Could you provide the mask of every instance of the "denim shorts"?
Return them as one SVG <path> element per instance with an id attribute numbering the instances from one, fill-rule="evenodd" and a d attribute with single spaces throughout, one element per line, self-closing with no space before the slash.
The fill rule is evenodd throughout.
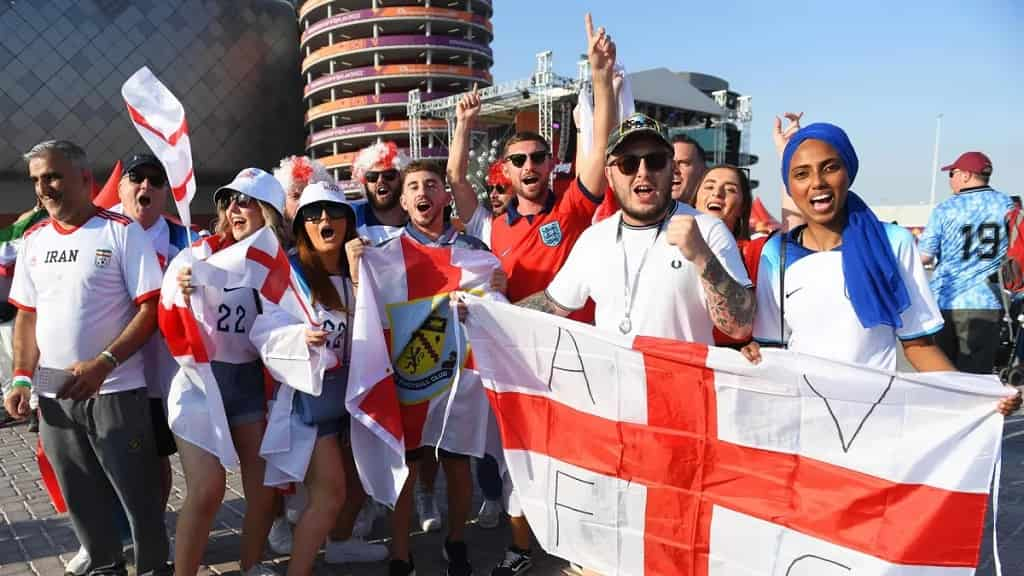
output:
<path id="1" fill-rule="evenodd" d="M 231 427 L 264 420 L 266 416 L 266 404 L 264 388 L 264 374 L 261 363 L 257 361 L 243 364 L 236 364 L 212 361 L 211 367 L 219 388 L 228 422 Z"/>

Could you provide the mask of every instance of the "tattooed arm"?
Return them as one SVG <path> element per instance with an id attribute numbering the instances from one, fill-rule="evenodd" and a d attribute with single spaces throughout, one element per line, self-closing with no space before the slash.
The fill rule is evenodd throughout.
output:
<path id="1" fill-rule="evenodd" d="M 753 289 L 741 285 L 734 279 L 728 273 L 714 254 L 708 254 L 701 275 L 701 279 L 710 315 L 715 326 L 724 333 L 733 338 L 743 340 L 750 339 L 755 309 L 755 298 Z"/>
<path id="2" fill-rule="evenodd" d="M 562 317 L 567 317 L 572 311 L 561 307 L 556 303 L 543 291 L 539 291 L 515 303 L 515 305 L 529 309 L 556 315 Z"/>
<path id="3" fill-rule="evenodd" d="M 755 297 L 753 289 L 741 285 L 730 275 L 708 245 L 700 231 L 698 223 L 693 215 L 677 215 L 670 220 L 667 232 L 667 241 L 679 248 L 684 257 L 695 266 L 701 278 L 711 319 L 717 328 L 732 338 L 743 340 L 749 339 L 752 333 L 752 327 L 755 308 Z"/>

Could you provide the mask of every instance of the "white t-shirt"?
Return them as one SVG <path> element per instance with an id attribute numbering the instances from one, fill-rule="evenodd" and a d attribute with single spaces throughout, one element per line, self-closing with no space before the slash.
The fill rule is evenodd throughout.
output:
<path id="1" fill-rule="evenodd" d="M 478 202 L 476 209 L 468 221 L 465 222 L 465 233 L 476 238 L 481 240 L 490 247 L 491 243 L 491 234 L 493 214 L 483 202 Z"/>
<path id="2" fill-rule="evenodd" d="M 372 225 L 364 225 L 357 228 L 357 232 L 358 236 L 369 240 L 372 246 L 377 247 L 394 238 L 400 235 L 404 229 L 404 226 Z"/>
<path id="3" fill-rule="evenodd" d="M 627 335 L 642 335 L 713 344 L 713 325 L 706 303 L 703 285 L 694 265 L 685 258 L 677 247 L 668 243 L 665 234 L 668 222 L 645 228 L 632 228 L 622 222 L 621 212 L 592 226 L 583 233 L 573 248 L 567 261 L 547 289 L 548 297 L 564 309 L 575 310 L 584 306 L 588 297 L 596 302 L 595 324 L 599 328 L 620 333 L 627 307 L 626 280 L 636 284 Z M 729 274 L 743 286 L 751 286 L 742 258 L 731 233 L 717 218 L 699 213 L 688 205 L 677 202 L 673 215 L 693 215 L 707 244 Z"/>
<path id="4" fill-rule="evenodd" d="M 898 329 L 882 325 L 866 329 L 862 326 L 846 293 L 842 261 L 842 247 L 826 252 L 810 251 L 799 244 L 793 235 L 801 229 L 786 234 L 785 309 L 785 334 L 780 326 L 780 233 L 768 241 L 763 249 L 759 268 L 754 336 L 757 341 L 777 345 L 785 337 L 789 349 L 829 359 L 895 371 L 897 366 L 898 340 L 909 340 L 937 333 L 943 327 L 943 321 L 932 294 L 912 235 L 904 228 L 890 224 L 884 225 L 910 299 L 910 307 L 902 313 L 903 326 Z"/>
<path id="5" fill-rule="evenodd" d="M 66 369 L 74 363 L 95 358 L 119 336 L 136 314 L 139 303 L 159 296 L 162 275 L 155 252 L 143 229 L 125 216 L 101 210 L 80 227 L 68 230 L 49 219 L 43 220 L 25 236 L 11 290 L 10 301 L 19 308 L 36 312 L 36 338 L 40 353 L 39 367 Z M 112 371 L 100 388 L 100 395 L 144 387 L 143 360 L 140 354 L 133 354 Z M 40 391 L 44 396 L 53 397 L 54 392 Z"/>

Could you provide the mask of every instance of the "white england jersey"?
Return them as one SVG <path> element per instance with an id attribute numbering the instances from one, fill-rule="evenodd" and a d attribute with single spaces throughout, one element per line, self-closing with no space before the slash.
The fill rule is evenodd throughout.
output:
<path id="1" fill-rule="evenodd" d="M 896 370 L 898 340 L 909 340 L 933 334 L 942 329 L 943 321 L 932 294 L 912 234 L 898 225 L 883 224 L 910 298 L 910 307 L 900 315 L 904 325 L 898 329 L 883 325 L 865 329 L 861 324 L 846 292 L 842 260 L 842 246 L 828 252 L 815 252 L 802 247 L 796 239 L 803 227 L 785 234 L 778 234 L 768 241 L 763 250 L 759 267 L 754 337 L 759 342 L 777 345 L 783 340 L 787 340 L 789 349 L 824 358 L 889 370 Z M 780 239 L 784 236 L 786 241 L 784 332 L 780 309 Z"/>
<path id="2" fill-rule="evenodd" d="M 713 344 L 712 325 L 701 280 L 694 265 L 684 257 L 678 248 L 668 243 L 665 234 L 668 221 L 644 228 L 634 228 L 624 224 L 620 213 L 588 228 L 578 240 L 564 265 L 547 289 L 548 297 L 563 308 L 571 310 L 583 308 L 589 296 L 596 304 L 595 324 L 598 328 L 634 336 L 642 335 Z M 742 286 L 751 286 L 742 258 L 731 233 L 719 219 L 699 213 L 689 205 L 677 202 L 673 215 L 691 215 L 695 217 L 702 236 L 725 270 Z"/>
<path id="3" fill-rule="evenodd" d="M 233 289 L 204 288 L 203 312 L 210 320 L 199 324 L 212 344 L 211 361 L 235 364 L 243 364 L 260 360 L 258 351 L 249 339 L 249 331 L 257 315 L 262 312 L 258 293 L 247 286 Z"/>
<path id="4" fill-rule="evenodd" d="M 357 228 L 357 235 L 370 241 L 371 246 L 377 247 L 392 239 L 401 235 L 405 226 L 371 225 L 364 225 Z"/>
<path id="5" fill-rule="evenodd" d="M 159 297 L 161 273 L 155 252 L 143 229 L 126 217 L 102 209 L 79 228 L 66 229 L 50 219 L 43 220 L 27 233 L 20 253 L 10 296 L 10 302 L 22 310 L 36 311 L 36 338 L 40 353 L 39 367 L 66 369 L 76 362 L 94 359 L 118 337 L 137 313 L 139 303 Z M 143 360 L 140 354 L 133 354 L 112 371 L 99 390 L 100 395 L 144 387 Z M 54 397 L 54 392 L 41 391 L 45 396 Z"/>

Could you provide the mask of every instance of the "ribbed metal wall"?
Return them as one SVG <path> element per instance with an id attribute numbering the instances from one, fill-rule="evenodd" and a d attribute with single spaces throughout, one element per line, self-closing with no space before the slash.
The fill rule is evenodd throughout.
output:
<path id="1" fill-rule="evenodd" d="M 103 180 L 116 160 L 145 146 L 128 118 L 120 92 L 124 80 L 145 64 L 182 100 L 188 116 L 200 193 L 193 211 L 208 214 L 212 205 L 206 192 L 227 181 L 242 167 L 253 165 L 270 170 L 283 155 L 302 153 L 302 93 L 295 8 L 290 1 L 278 0 L 3 0 L 0 4 L 0 215 L 18 212 L 33 204 L 22 153 L 41 140 L 67 138 L 85 147 L 98 178 Z"/>

